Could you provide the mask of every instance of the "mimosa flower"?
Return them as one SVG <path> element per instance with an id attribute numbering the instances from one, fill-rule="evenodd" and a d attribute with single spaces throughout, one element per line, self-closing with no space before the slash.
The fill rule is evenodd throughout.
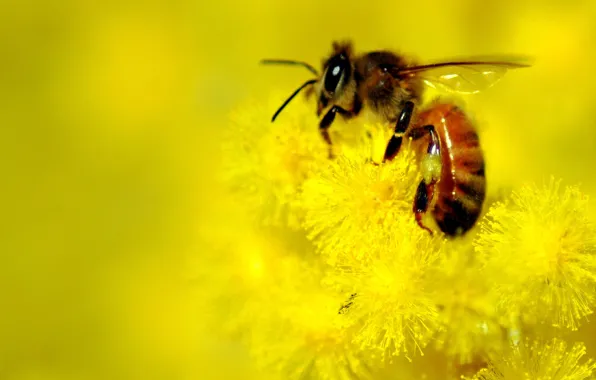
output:
<path id="1" fill-rule="evenodd" d="M 353 331 L 338 311 L 343 300 L 336 294 L 320 286 L 322 272 L 316 265 L 308 264 L 300 259 L 287 257 L 277 259 L 283 262 L 272 276 L 276 280 L 260 290 L 256 298 L 247 302 L 241 317 L 247 331 L 249 349 L 258 367 L 268 373 L 277 373 L 282 379 L 297 379 L 312 378 L 330 380 L 350 380 L 354 378 L 364 378 L 371 373 L 370 363 L 372 356 L 352 343 Z"/>
<path id="2" fill-rule="evenodd" d="M 357 258 L 347 256 L 339 262 L 334 273 L 330 274 L 325 282 L 340 290 L 340 293 L 354 295 L 347 300 L 342 314 L 355 325 L 360 327 L 353 340 L 363 348 L 375 350 L 383 357 L 402 355 L 410 357 L 420 353 L 440 327 L 439 313 L 434 300 L 433 274 L 442 250 L 440 245 L 434 240 L 429 238 L 428 233 L 417 226 L 407 228 L 408 224 L 402 221 L 403 228 L 400 235 L 385 249 L 375 253 L 375 257 L 365 263 Z"/>
<path id="3" fill-rule="evenodd" d="M 513 193 L 511 200 L 505 203 L 499 203 L 492 207 L 482 225 L 476 244 L 478 252 L 484 262 L 484 274 L 491 280 L 501 312 L 506 320 L 520 316 L 527 321 L 548 322 L 552 325 L 576 329 L 587 315 L 591 314 L 595 305 L 596 265 L 596 231 L 586 216 L 587 198 L 575 187 L 560 188 L 560 182 L 551 181 L 546 187 L 527 186 Z"/>
<path id="4" fill-rule="evenodd" d="M 262 230 L 245 228 L 228 232 L 227 236 L 219 236 L 217 240 L 225 238 L 227 243 L 213 242 L 203 248 L 197 262 L 193 264 L 196 268 L 197 295 L 201 300 L 218 306 L 216 310 L 222 311 L 224 315 L 214 315 L 213 319 L 217 320 L 217 325 L 225 335 L 234 336 L 244 336 L 248 335 L 247 324 L 247 319 L 243 317 L 248 305 L 258 304 L 268 297 L 263 291 L 276 285 L 279 279 L 274 275 L 283 271 L 290 258 L 299 256 L 303 253 L 292 250 L 282 237 Z"/>
<path id="5" fill-rule="evenodd" d="M 360 149 L 347 150 L 326 166 L 321 166 L 304 184 L 301 205 L 305 213 L 305 227 L 309 232 L 309 237 L 314 240 L 319 250 L 330 263 L 335 263 L 341 256 L 346 255 L 364 259 L 373 253 L 391 249 L 393 239 L 403 237 L 415 223 L 412 207 L 416 187 L 420 180 L 413 153 L 407 149 L 403 149 L 394 160 L 379 165 L 372 162 L 372 147 L 365 143 Z"/>
<path id="6" fill-rule="evenodd" d="M 447 245 L 445 254 L 440 257 L 440 263 L 434 277 L 437 290 L 436 299 L 443 328 L 436 340 L 437 349 L 441 350 L 459 364 L 466 364 L 474 362 L 490 353 L 499 352 L 503 349 L 506 341 L 506 331 L 498 322 L 494 305 L 495 301 L 491 298 L 490 285 L 479 269 L 479 265 L 467 240 L 462 242 L 451 242 Z"/>
<path id="7" fill-rule="evenodd" d="M 293 102 L 291 112 L 286 112 L 272 124 L 271 117 L 283 96 L 272 96 L 267 103 L 254 103 L 237 109 L 231 116 L 231 123 L 226 132 L 223 154 L 225 179 L 238 198 L 238 202 L 248 208 L 249 212 L 253 214 L 254 220 L 267 225 L 299 227 L 301 218 L 300 211 L 296 209 L 294 203 L 300 193 L 303 182 L 307 179 L 314 168 L 328 163 L 328 149 L 317 128 L 318 122 L 314 111 L 305 101 L 297 99 Z"/>
<path id="8" fill-rule="evenodd" d="M 488 368 L 480 370 L 473 379 L 478 380 L 582 380 L 590 378 L 596 366 L 592 359 L 579 363 L 586 352 L 585 345 L 576 342 L 569 350 L 566 342 L 554 338 L 552 341 L 546 342 L 535 341 L 531 342 L 527 340 L 521 344 L 513 346 L 510 353 L 505 356 L 497 356 L 490 364 Z"/>

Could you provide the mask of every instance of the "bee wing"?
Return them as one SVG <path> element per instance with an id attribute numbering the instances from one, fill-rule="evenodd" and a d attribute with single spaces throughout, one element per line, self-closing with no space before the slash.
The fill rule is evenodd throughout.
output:
<path id="1" fill-rule="evenodd" d="M 462 61 L 444 62 L 412 67 L 401 70 L 400 74 L 406 74 L 419 77 L 424 83 L 430 87 L 460 94 L 471 94 L 480 92 L 490 87 L 500 80 L 509 70 L 517 68 L 530 67 L 529 63 L 520 60 L 502 61 L 492 61 L 485 60 L 481 61 Z"/>

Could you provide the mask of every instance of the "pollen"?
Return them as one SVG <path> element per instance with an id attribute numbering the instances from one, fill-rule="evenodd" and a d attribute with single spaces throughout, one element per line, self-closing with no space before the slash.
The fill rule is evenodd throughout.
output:
<path id="1" fill-rule="evenodd" d="M 546 185 L 541 187 L 528 185 L 513 193 L 509 201 L 497 204 L 491 208 L 486 219 L 482 224 L 480 233 L 476 242 L 476 248 L 484 263 L 485 275 L 492 280 L 501 312 L 506 319 L 521 317 L 526 322 L 548 322 L 557 327 L 563 327 L 576 330 L 586 316 L 592 313 L 595 305 L 594 288 L 596 281 L 596 253 L 595 230 L 586 213 L 587 198 L 575 187 L 561 188 L 560 182 L 552 180 Z"/>

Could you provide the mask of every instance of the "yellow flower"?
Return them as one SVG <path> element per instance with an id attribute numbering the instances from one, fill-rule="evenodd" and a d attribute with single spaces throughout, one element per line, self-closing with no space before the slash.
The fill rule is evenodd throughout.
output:
<path id="1" fill-rule="evenodd" d="M 292 104 L 291 112 L 285 112 L 273 123 L 269 120 L 285 95 L 271 96 L 268 102 L 256 102 L 239 108 L 231 115 L 231 123 L 226 131 L 223 153 L 225 179 L 237 196 L 239 203 L 247 207 L 254 216 L 254 220 L 267 225 L 299 227 L 301 216 L 294 203 L 300 193 L 302 184 L 309 176 L 311 171 L 328 160 L 328 149 L 318 131 L 318 122 L 313 107 L 302 100 L 295 99 Z"/>
<path id="2" fill-rule="evenodd" d="M 505 356 L 498 356 L 490 363 L 489 367 L 479 371 L 473 379 L 478 380 L 580 380 L 589 379 L 596 366 L 591 359 L 580 365 L 580 360 L 586 353 L 585 346 L 581 343 L 576 343 L 568 351 L 567 343 L 558 339 L 546 342 L 527 340 L 523 343 L 512 347 L 510 353 Z"/>
<path id="3" fill-rule="evenodd" d="M 352 343 L 353 328 L 346 324 L 342 315 L 338 312 L 342 299 L 335 293 L 323 288 L 320 283 L 322 272 L 314 260 L 305 261 L 295 257 L 279 257 L 276 273 L 269 274 L 273 280 L 267 287 L 261 288 L 255 298 L 246 302 L 245 310 L 240 314 L 249 337 L 246 341 L 257 366 L 266 373 L 276 373 L 283 379 L 297 379 L 312 378 L 328 380 L 348 380 L 367 376 L 371 369 L 371 356 Z"/>
<path id="4" fill-rule="evenodd" d="M 327 277 L 325 282 L 336 288 L 340 293 L 351 295 L 346 301 L 342 313 L 346 319 L 359 328 L 353 340 L 363 348 L 375 350 L 383 357 L 404 354 L 407 358 L 421 352 L 440 327 L 438 312 L 433 295 L 433 274 L 442 251 L 441 245 L 416 225 L 408 228 L 408 224 L 402 221 L 403 228 L 385 249 L 376 253 L 376 257 L 366 262 L 354 257 L 347 256 L 336 265 L 336 270 Z"/>
<path id="5" fill-rule="evenodd" d="M 497 204 L 491 208 L 482 224 L 476 244 L 477 251 L 482 255 L 485 275 L 491 280 L 500 308 L 506 320 L 520 316 L 527 322 L 547 322 L 553 325 L 576 329 L 584 317 L 592 313 L 595 301 L 594 286 L 596 282 L 596 251 L 595 232 L 586 215 L 587 198 L 575 187 L 568 187 L 561 191 L 559 182 L 552 180 L 546 187 L 527 186 L 513 193 L 511 201 Z"/>
<path id="6" fill-rule="evenodd" d="M 301 205 L 305 213 L 304 227 L 309 231 L 309 238 L 314 240 L 319 250 L 330 263 L 334 263 L 344 255 L 367 259 L 374 252 L 382 252 L 391 248 L 393 239 L 403 236 L 415 223 L 412 205 L 418 178 L 418 172 L 413 153 L 407 149 L 403 149 L 394 160 L 380 165 L 372 164 L 372 147 L 368 144 L 363 144 L 360 148 L 347 150 L 325 167 L 320 167 L 304 184 Z"/>
<path id="7" fill-rule="evenodd" d="M 480 271 L 480 265 L 475 258 L 468 240 L 451 242 L 446 247 L 446 253 L 440 257 L 440 262 L 434 277 L 437 290 L 435 299 L 439 309 L 439 317 L 442 323 L 443 327 L 436 339 L 436 347 L 447 355 L 458 364 L 468 364 L 474 362 L 490 353 L 499 352 L 503 349 L 506 341 L 506 331 L 497 320 L 494 302 L 489 291 L 490 284 Z"/>
<path id="8" fill-rule="evenodd" d="M 197 286 L 197 297 L 205 304 L 215 306 L 218 313 L 213 315 L 214 324 L 225 336 L 246 336 L 247 323 L 243 315 L 247 302 L 260 303 L 261 289 L 266 289 L 276 284 L 277 280 L 274 274 L 282 270 L 286 262 L 284 258 L 289 255 L 299 255 L 288 248 L 283 235 L 273 235 L 263 230 L 233 225 L 236 229 L 227 231 L 227 235 L 207 238 L 214 241 L 207 241 L 194 263 Z M 216 229 L 205 231 L 214 235 Z"/>

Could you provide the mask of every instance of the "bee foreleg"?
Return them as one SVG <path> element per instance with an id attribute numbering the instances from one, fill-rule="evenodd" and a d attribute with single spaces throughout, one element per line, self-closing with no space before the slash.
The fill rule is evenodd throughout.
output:
<path id="1" fill-rule="evenodd" d="M 417 189 L 413 207 L 414 214 L 417 222 L 420 227 L 428 231 L 432 236 L 432 231 L 423 224 L 422 220 L 428 209 L 428 207 L 432 200 L 434 193 L 434 188 L 440 177 L 442 165 L 440 154 L 440 142 L 433 125 L 428 125 L 422 128 L 429 133 L 431 138 L 427 149 L 427 153 L 422 160 L 420 166 L 423 178 Z"/>
<path id="2" fill-rule="evenodd" d="M 340 113 L 347 116 L 349 112 L 337 106 L 333 106 L 325 115 L 321 121 L 319 125 L 319 129 L 323 138 L 327 143 L 329 147 L 329 157 L 332 158 L 333 156 L 332 147 L 332 143 L 329 132 L 329 128 L 335 119 L 336 113 Z"/>
<path id="3" fill-rule="evenodd" d="M 407 101 L 404 106 L 401 112 L 395 127 L 394 133 L 389 141 L 385 151 L 384 160 L 389 160 L 393 158 L 398 152 L 400 148 L 402 143 L 403 137 L 410 123 L 411 116 L 412 116 L 414 108 L 414 103 L 410 101 Z"/>

